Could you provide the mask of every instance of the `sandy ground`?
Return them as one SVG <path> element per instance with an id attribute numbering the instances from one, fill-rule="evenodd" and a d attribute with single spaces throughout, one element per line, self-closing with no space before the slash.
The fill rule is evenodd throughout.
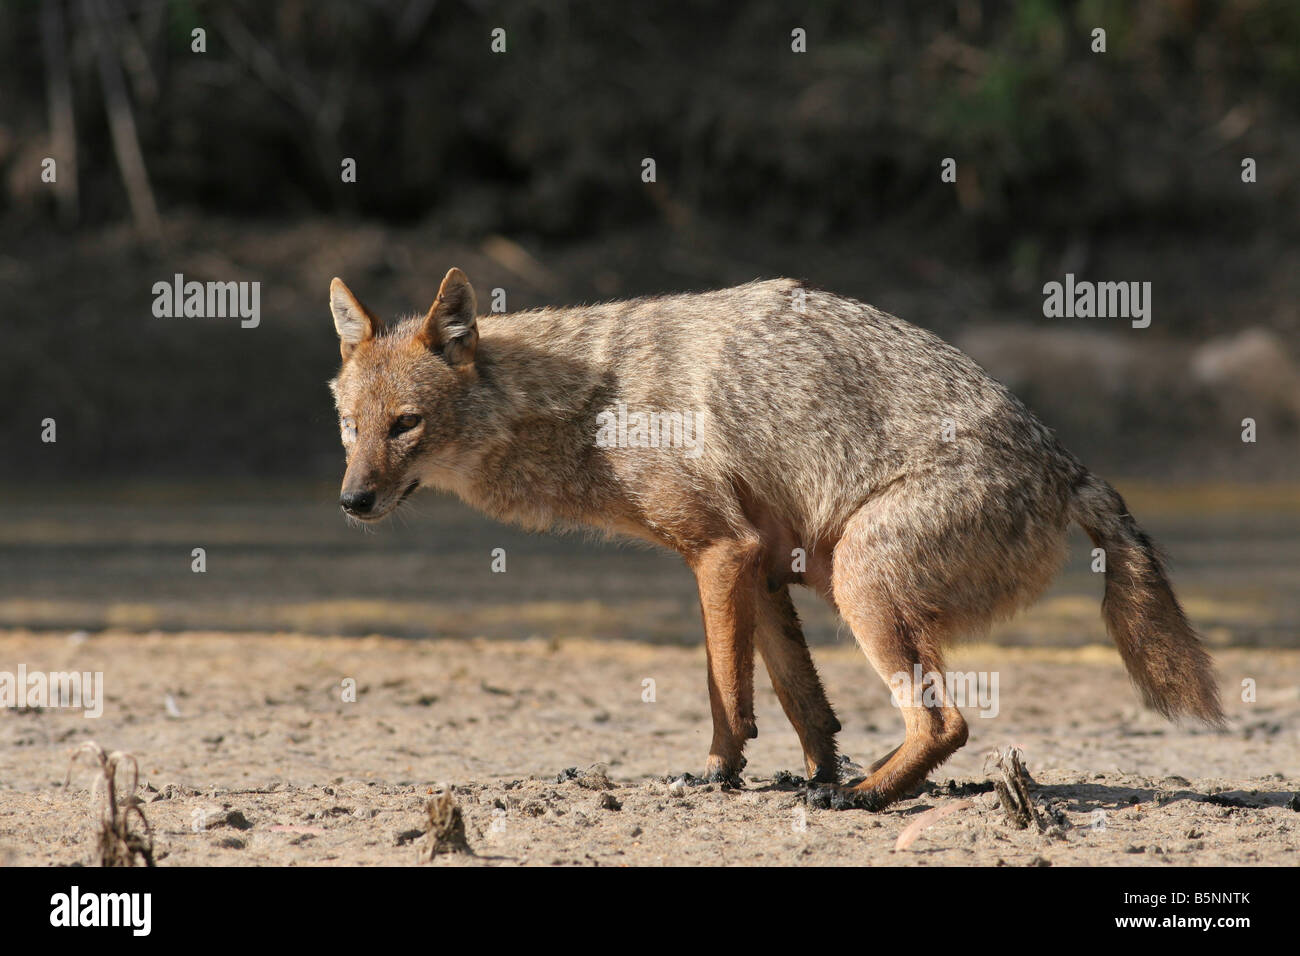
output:
<path id="1" fill-rule="evenodd" d="M 65 787 L 70 752 L 89 740 L 136 755 L 160 866 L 416 864 L 430 795 L 450 785 L 474 853 L 437 856 L 436 866 L 735 864 L 786 865 L 1295 865 L 1300 838 L 1300 651 L 1216 650 L 1230 721 L 1226 732 L 1176 728 L 1141 710 L 1112 648 L 1038 649 L 969 645 L 952 658 L 952 668 L 998 674 L 998 715 L 981 718 L 979 705 L 965 707 L 972 739 L 918 795 L 879 813 L 814 809 L 778 772 L 802 772 L 798 743 L 760 671 L 757 702 L 760 737 L 751 743 L 743 790 L 672 782 L 702 768 L 710 732 L 703 649 L 592 641 L 428 641 L 207 633 L 74 635 L 0 632 L 0 670 L 103 671 L 106 703 L 98 719 L 69 708 L 0 709 L 0 862 L 16 865 L 73 865 L 94 863 L 97 813 L 92 762 L 80 757 Z M 902 736 L 899 714 L 855 647 L 834 645 L 814 652 L 842 722 L 842 751 L 863 764 L 892 748 Z M 1016 829 L 987 788 L 985 754 L 1010 744 L 1023 752 L 1045 828 Z M 901 834 L 920 820 L 909 848 L 895 849 Z M 1244 680 L 1255 681 L 1255 701 L 1242 701 Z M 356 702 L 342 700 L 348 678 L 356 681 Z"/>

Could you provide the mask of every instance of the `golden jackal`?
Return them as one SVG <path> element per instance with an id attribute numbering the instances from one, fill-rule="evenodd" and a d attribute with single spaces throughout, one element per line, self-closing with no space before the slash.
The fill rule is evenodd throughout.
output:
<path id="1" fill-rule="evenodd" d="M 965 721 L 939 680 L 920 700 L 902 701 L 906 739 L 851 788 L 839 787 L 835 735 L 840 729 L 809 654 L 788 589 L 794 583 L 813 588 L 839 610 L 878 675 L 941 674 L 944 644 L 1030 603 L 1047 586 L 1063 559 L 1067 524 L 1076 520 L 1106 555 L 1104 617 L 1130 674 L 1147 704 L 1169 717 L 1187 715 L 1216 725 L 1223 720 L 1212 665 L 1170 588 L 1156 551 L 1111 485 L 1089 473 L 1019 401 L 962 353 L 933 335 L 864 304 L 789 280 L 757 282 L 721 291 L 477 318 L 475 295 L 464 273 L 452 268 L 427 314 L 386 327 L 334 278 L 329 299 L 344 362 L 333 389 L 347 456 L 341 508 L 362 521 L 380 520 L 421 485 L 448 490 L 490 515 L 535 529 L 579 525 L 640 538 L 679 552 L 696 575 L 704 620 L 713 734 L 706 766 L 711 779 L 734 780 L 744 765 L 743 748 L 756 734 L 752 689 L 754 649 L 762 655 L 779 699 L 800 738 L 810 781 L 832 785 L 836 804 L 878 808 L 912 791 L 968 738 Z"/>

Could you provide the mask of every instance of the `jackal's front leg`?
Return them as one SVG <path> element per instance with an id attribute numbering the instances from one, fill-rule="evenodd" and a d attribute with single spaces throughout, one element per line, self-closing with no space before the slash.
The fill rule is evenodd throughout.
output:
<path id="1" fill-rule="evenodd" d="M 726 540 L 710 545 L 692 563 L 697 579 L 706 634 L 709 691 L 713 723 L 713 736 L 705 772 L 710 780 L 729 782 L 735 780 L 744 765 L 743 749 L 747 740 L 757 736 L 753 705 L 754 606 L 758 543 L 740 540 Z"/>

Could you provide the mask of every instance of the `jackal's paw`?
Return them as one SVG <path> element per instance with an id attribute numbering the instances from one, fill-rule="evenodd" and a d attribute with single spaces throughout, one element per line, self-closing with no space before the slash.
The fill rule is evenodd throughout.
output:
<path id="1" fill-rule="evenodd" d="M 744 789 L 745 785 L 743 778 L 737 772 L 728 772 L 724 770 L 718 770 L 709 774 L 706 782 L 717 785 L 723 790 L 740 790 Z"/>
<path id="2" fill-rule="evenodd" d="M 739 757 L 732 761 L 727 761 L 717 755 L 711 754 L 706 763 L 705 778 L 706 782 L 720 785 L 724 789 L 743 789 L 744 783 L 739 772 L 745 767 L 746 761 L 744 757 Z"/>
<path id="3" fill-rule="evenodd" d="M 805 798 L 809 808 L 839 810 L 861 809 L 874 812 L 882 809 L 889 803 L 880 792 L 874 789 L 859 789 L 848 786 L 811 784 L 807 787 Z"/>
<path id="4" fill-rule="evenodd" d="M 827 784 L 831 785 L 838 784 L 840 780 L 840 768 L 837 760 L 826 760 L 809 768 L 809 774 L 808 781 L 813 784 Z"/>

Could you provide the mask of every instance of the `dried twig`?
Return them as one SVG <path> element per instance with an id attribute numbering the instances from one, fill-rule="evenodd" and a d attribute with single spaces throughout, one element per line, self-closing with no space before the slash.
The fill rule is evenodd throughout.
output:
<path id="1" fill-rule="evenodd" d="M 1032 822 L 1039 833 L 1046 828 L 1029 794 L 1028 787 L 1032 783 L 1022 763 L 1020 751 L 1013 747 L 993 751 L 986 757 L 985 770 L 987 774 L 990 761 L 1002 778 L 993 780 L 998 799 L 1012 824 L 1019 829 L 1027 829 Z"/>
<path id="2" fill-rule="evenodd" d="M 445 853 L 473 853 L 467 839 L 462 812 L 448 789 L 432 797 L 426 805 L 429 828 L 419 851 L 420 862 L 429 862 L 437 855 Z"/>
<path id="3" fill-rule="evenodd" d="M 134 867 L 138 856 L 148 868 L 154 866 L 152 829 L 143 812 L 140 801 L 135 794 L 138 784 L 138 762 L 133 755 L 117 750 L 108 755 L 96 742 L 88 741 L 71 753 L 65 785 L 71 780 L 72 765 L 81 754 L 88 754 L 97 762 L 100 772 L 92 787 L 92 799 L 102 784 L 105 792 L 105 803 L 101 817 L 98 852 L 100 865 L 106 867 Z M 122 807 L 118 805 L 116 774 L 127 762 L 132 768 L 132 783 Z M 144 828 L 143 834 L 131 828 L 132 814 Z"/>

